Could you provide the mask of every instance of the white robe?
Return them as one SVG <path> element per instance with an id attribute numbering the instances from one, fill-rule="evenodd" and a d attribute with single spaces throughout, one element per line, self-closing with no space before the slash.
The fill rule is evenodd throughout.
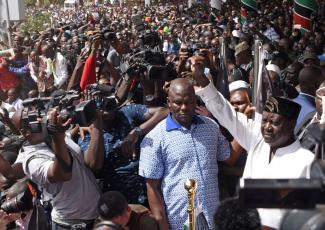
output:
<path id="1" fill-rule="evenodd" d="M 202 99 L 211 113 L 233 136 L 247 152 L 248 154 L 243 176 L 244 178 L 275 179 L 305 178 L 309 176 L 307 170 L 314 158 L 314 154 L 308 150 L 301 147 L 300 142 L 297 140 L 293 143 L 285 147 L 277 149 L 270 163 L 269 160 L 270 146 L 265 142 L 261 132 L 261 124 L 252 120 L 247 118 L 244 114 L 236 112 L 230 104 L 216 89 L 211 82 L 208 86 L 196 92 Z M 261 219 L 262 225 L 271 227 L 277 229 L 280 227 L 281 220 L 286 210 L 274 209 L 258 209 L 259 214 Z"/>

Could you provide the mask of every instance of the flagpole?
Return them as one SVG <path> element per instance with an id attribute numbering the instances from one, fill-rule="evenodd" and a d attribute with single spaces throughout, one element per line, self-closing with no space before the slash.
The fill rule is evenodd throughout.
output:
<path id="1" fill-rule="evenodd" d="M 257 101 L 256 101 L 258 97 L 257 94 L 258 94 L 259 82 L 259 70 L 260 66 L 259 65 L 260 55 L 259 48 L 261 41 L 259 40 L 255 40 L 254 43 L 254 83 L 252 93 L 253 93 L 252 98 L 253 104 L 256 105 L 257 103 Z"/>
<path id="2" fill-rule="evenodd" d="M 6 2 L 6 13 L 7 29 L 7 33 L 9 46 L 11 47 L 12 45 L 11 35 L 10 31 L 9 27 L 10 29 L 10 20 L 9 9 L 8 0 L 4 1 Z"/>

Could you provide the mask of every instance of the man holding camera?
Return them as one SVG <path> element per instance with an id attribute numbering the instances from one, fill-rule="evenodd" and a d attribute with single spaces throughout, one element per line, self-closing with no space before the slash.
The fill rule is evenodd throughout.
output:
<path id="1" fill-rule="evenodd" d="M 47 141 L 41 127 L 41 122 L 38 123 L 39 129 L 32 128 L 30 123 L 26 119 L 28 116 L 28 110 L 24 109 L 16 112 L 12 119 L 15 126 L 27 140 L 27 144 L 22 147 L 17 159 L 12 167 L 2 158 L 0 158 L 0 169 L 6 178 L 11 179 L 23 178 L 24 174 L 48 193 L 53 196 L 52 204 L 53 208 L 51 215 L 52 219 L 52 229 L 70 229 L 73 224 L 83 223 L 87 223 L 87 229 L 91 229 L 93 222 L 97 215 L 95 204 L 99 198 L 100 192 L 95 179 L 90 169 L 96 169 L 101 168 L 104 156 L 103 152 L 102 131 L 102 114 L 98 112 L 95 122 L 89 127 L 91 138 L 90 144 L 86 153 L 82 155 L 79 146 L 72 141 L 64 132 L 70 120 L 63 124 L 62 118 L 57 109 L 50 111 L 48 115 L 48 122 L 47 127 L 50 137 Z M 80 204 L 81 200 L 88 202 Z"/>
<path id="2" fill-rule="evenodd" d="M 137 144 L 143 137 L 149 131 L 160 121 L 166 117 L 168 110 L 162 107 L 150 108 L 144 105 L 137 104 L 133 104 L 124 106 L 118 110 L 104 111 L 104 120 L 103 135 L 105 150 L 105 157 L 104 164 L 101 170 L 98 171 L 96 175 L 100 182 L 103 192 L 115 190 L 123 193 L 129 203 L 146 205 L 147 203 L 145 184 L 144 179 L 138 175 L 139 155 L 138 157 L 139 147 Z M 80 136 L 78 143 L 82 150 L 85 151 L 90 148 L 91 136 L 86 133 L 90 130 L 87 128 L 81 128 Z"/>

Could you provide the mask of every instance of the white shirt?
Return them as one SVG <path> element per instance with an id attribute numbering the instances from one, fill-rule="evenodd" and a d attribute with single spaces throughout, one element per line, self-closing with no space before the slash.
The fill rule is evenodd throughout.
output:
<path id="1" fill-rule="evenodd" d="M 218 92 L 211 82 L 207 87 L 196 92 L 205 103 L 210 112 L 214 115 L 221 125 L 228 129 L 229 131 L 242 147 L 246 149 L 248 154 L 243 176 L 244 178 L 275 179 L 304 178 L 308 176 L 307 169 L 314 157 L 313 153 L 306 149 L 302 148 L 298 140 L 291 144 L 285 147 L 277 149 L 271 162 L 269 162 L 269 158 L 270 148 L 269 144 L 265 143 L 264 139 L 261 133 L 261 124 L 247 118 L 244 114 L 236 112 L 227 100 Z M 262 224 L 276 229 L 279 228 L 282 218 L 285 213 L 285 210 L 273 209 L 258 209 Z"/>
<path id="2" fill-rule="evenodd" d="M 18 97 L 15 101 L 10 104 L 10 105 L 14 107 L 16 111 L 24 107 L 23 104 L 23 100 L 22 100 L 19 98 Z"/>
<path id="3" fill-rule="evenodd" d="M 0 104 L 0 108 L 3 108 L 7 110 L 9 114 L 9 118 L 12 118 L 13 114 L 16 112 L 16 108 L 15 110 L 14 106 L 11 105 L 2 101 Z"/>
<path id="4" fill-rule="evenodd" d="M 67 81 L 68 77 L 68 72 L 67 61 L 65 57 L 59 52 L 56 52 L 54 61 L 49 58 L 46 60 L 47 64 L 47 69 L 45 70 L 47 74 L 47 77 L 49 77 L 52 73 L 54 77 L 54 87 L 55 85 L 58 89 L 59 88 Z"/>
<path id="5" fill-rule="evenodd" d="M 84 159 L 79 146 L 70 139 L 71 138 L 66 137 L 65 141 L 73 157 L 72 178 L 68 181 L 60 183 L 50 183 L 47 176 L 49 168 L 53 163 L 55 156 L 46 144 L 42 143 L 34 145 L 24 146 L 19 154 L 15 163 L 22 163 L 24 173 L 34 182 L 45 189 L 45 191 L 53 196 L 53 209 L 51 215 L 53 220 L 58 223 L 69 223 L 73 220 L 94 220 L 97 216 L 97 209 L 96 205 L 101 193 L 96 183 L 96 180 L 90 169 L 85 166 Z"/>

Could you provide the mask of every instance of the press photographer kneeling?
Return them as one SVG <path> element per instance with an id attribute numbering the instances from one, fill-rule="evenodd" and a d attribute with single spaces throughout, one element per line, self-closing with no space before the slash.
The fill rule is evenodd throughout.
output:
<path id="1" fill-rule="evenodd" d="M 29 109 L 16 111 L 12 119 L 14 125 L 27 140 L 27 144 L 22 147 L 16 161 L 13 166 L 4 163 L 2 158 L 1 166 L 6 166 L 7 172 L 4 176 L 8 175 L 13 179 L 17 179 L 25 175 L 41 187 L 48 193 L 53 196 L 53 207 L 51 215 L 52 219 L 52 229 L 70 229 L 72 225 L 80 223 L 87 223 L 87 229 L 91 229 L 94 220 L 97 216 L 96 206 L 92 205 L 98 201 L 100 195 L 100 191 L 97 186 L 96 181 L 91 171 L 95 169 L 101 168 L 104 155 L 103 153 L 102 128 L 102 116 L 101 112 L 97 111 L 96 118 L 89 130 L 91 138 L 88 150 L 82 155 L 79 146 L 71 140 L 65 132 L 67 127 L 70 123 L 70 119 L 64 123 L 57 109 L 52 110 L 47 114 L 48 119 L 46 123 L 47 130 L 49 134 L 49 139 L 45 138 L 42 122 L 42 117 L 39 117 L 39 125 L 34 123 L 31 128 L 31 123 L 22 121 Z M 4 168 L 0 168 L 1 174 Z M 82 200 L 87 202 L 81 203 Z"/>

